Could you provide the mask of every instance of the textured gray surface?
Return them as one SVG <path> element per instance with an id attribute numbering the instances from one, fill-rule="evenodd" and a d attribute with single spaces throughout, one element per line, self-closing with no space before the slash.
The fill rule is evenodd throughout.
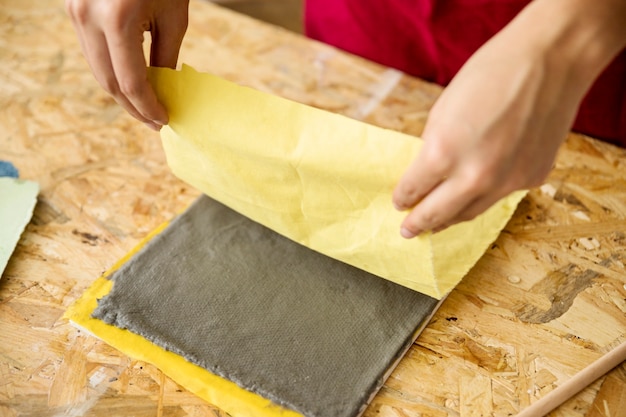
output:
<path id="1" fill-rule="evenodd" d="M 436 308 L 438 301 L 314 252 L 280 236 L 206 197 L 202 197 L 113 276 L 115 283 L 111 293 L 100 301 L 94 316 L 116 326 L 128 329 L 212 372 L 308 417 L 331 417 L 356 416 L 382 383 L 386 371 L 411 343 L 415 333 Z"/>

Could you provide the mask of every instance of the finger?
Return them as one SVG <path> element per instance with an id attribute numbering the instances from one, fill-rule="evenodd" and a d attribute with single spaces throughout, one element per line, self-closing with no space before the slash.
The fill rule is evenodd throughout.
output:
<path id="1" fill-rule="evenodd" d="M 123 108 L 132 116 L 143 123 L 156 125 L 155 123 L 143 116 L 121 92 L 113 69 L 108 56 L 108 50 L 105 44 L 98 43 L 98 47 L 87 47 L 91 52 L 89 53 L 90 57 L 89 62 L 95 77 L 104 90 L 108 92 L 115 100 Z M 96 53 L 96 50 L 103 45 L 103 53 Z M 104 35 L 102 37 L 104 43 Z"/>
<path id="2" fill-rule="evenodd" d="M 187 27 L 187 12 L 185 8 L 181 10 L 177 8 L 176 12 L 180 15 L 170 19 L 162 19 L 155 24 L 152 31 L 152 38 L 150 62 L 151 66 L 172 68 L 176 68 L 179 52 Z"/>
<path id="3" fill-rule="evenodd" d="M 134 117 L 144 123 L 151 123 L 156 126 L 153 122 L 144 117 L 120 92 L 119 86 L 113 69 L 105 36 L 103 33 L 96 29 L 86 29 L 80 28 L 80 35 L 81 43 L 85 56 L 96 79 L 106 92 L 112 95 L 118 104 Z"/>
<path id="4" fill-rule="evenodd" d="M 146 119 L 158 125 L 165 125 L 168 121 L 167 114 L 163 106 L 159 103 L 147 77 L 147 70 L 142 48 L 143 34 L 139 29 L 136 33 L 124 33 L 118 30 L 108 32 L 106 39 L 110 54 L 111 62 L 119 87 L 122 96 Z"/>
<path id="5" fill-rule="evenodd" d="M 83 25 L 85 22 L 88 11 L 81 2 L 66 0 L 65 4 L 66 10 L 75 29 L 82 53 L 89 64 L 88 53 L 85 44 L 85 34 L 83 30 Z"/>
<path id="6" fill-rule="evenodd" d="M 480 198 L 469 204 L 466 208 L 459 212 L 456 216 L 449 220 L 444 224 L 432 229 L 432 233 L 438 233 L 456 224 L 474 219 L 476 217 L 490 206 L 483 207 L 485 203 L 489 199 L 485 198 Z"/>
<path id="7" fill-rule="evenodd" d="M 393 192 L 393 202 L 395 207 L 399 210 L 405 210 L 413 207 L 437 186 L 444 181 L 449 172 L 450 166 L 449 157 L 446 155 L 440 155 L 433 142 L 426 142 L 418 156 L 407 169 Z"/>
<path id="8" fill-rule="evenodd" d="M 422 200 L 406 217 L 402 223 L 401 228 L 401 235 L 406 238 L 411 238 L 429 230 L 439 230 L 447 225 L 453 224 L 458 216 L 475 201 L 483 196 L 476 193 L 465 185 L 463 179 L 456 177 L 443 182 L 434 189 L 426 196 Z"/>
<path id="9" fill-rule="evenodd" d="M 472 220 L 486 211 L 501 199 L 507 195 L 506 193 L 501 193 L 497 191 L 487 193 L 474 201 L 455 217 L 450 225 L 466 221 Z"/>
<path id="10" fill-rule="evenodd" d="M 477 199 L 460 212 L 446 223 L 432 230 L 432 233 L 438 233 L 456 224 L 472 220 L 482 214 L 501 199 L 505 195 L 491 194 L 487 194 L 482 197 Z"/>

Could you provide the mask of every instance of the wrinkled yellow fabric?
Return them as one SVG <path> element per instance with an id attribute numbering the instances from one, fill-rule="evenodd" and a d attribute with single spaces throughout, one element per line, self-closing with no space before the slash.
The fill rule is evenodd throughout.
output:
<path id="1" fill-rule="evenodd" d="M 407 241 L 399 235 L 399 227 L 405 214 L 396 211 L 391 204 L 392 190 L 411 160 L 416 156 L 422 143 L 418 138 L 377 127 L 235 84 L 184 65 L 181 71 L 151 67 L 149 75 L 158 97 L 168 110 L 171 122 L 160 132 L 168 163 L 175 175 L 210 196 L 244 215 L 309 248 L 405 286 L 439 299 L 451 291 L 495 239 L 513 213 L 524 193 L 515 193 L 503 199 L 477 219 L 453 227 L 436 235 L 427 234 Z"/>

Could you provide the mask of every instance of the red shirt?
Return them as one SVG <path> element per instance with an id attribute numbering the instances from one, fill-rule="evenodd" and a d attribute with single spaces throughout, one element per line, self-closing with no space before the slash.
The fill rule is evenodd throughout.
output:
<path id="1" fill-rule="evenodd" d="M 528 4 L 529 0 L 348 0 L 307 0 L 305 4 L 306 32 L 308 36 L 423 79 L 446 85 L 471 55 L 484 43 L 507 24 Z M 626 147 L 626 51 L 622 51 L 598 78 L 582 102 L 573 129 L 582 133 Z"/>

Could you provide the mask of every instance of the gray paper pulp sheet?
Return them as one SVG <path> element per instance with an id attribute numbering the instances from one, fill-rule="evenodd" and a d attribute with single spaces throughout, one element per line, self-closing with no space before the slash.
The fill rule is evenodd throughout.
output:
<path id="1" fill-rule="evenodd" d="M 114 286 L 109 295 L 99 301 L 94 317 L 121 328 L 126 328 L 206 369 L 266 398 L 309 417 L 330 417 L 357 416 L 382 383 L 386 372 L 411 344 L 417 331 L 421 329 L 438 305 L 437 300 L 380 278 L 305 248 L 236 213 L 207 197 L 202 197 L 112 276 Z"/>

